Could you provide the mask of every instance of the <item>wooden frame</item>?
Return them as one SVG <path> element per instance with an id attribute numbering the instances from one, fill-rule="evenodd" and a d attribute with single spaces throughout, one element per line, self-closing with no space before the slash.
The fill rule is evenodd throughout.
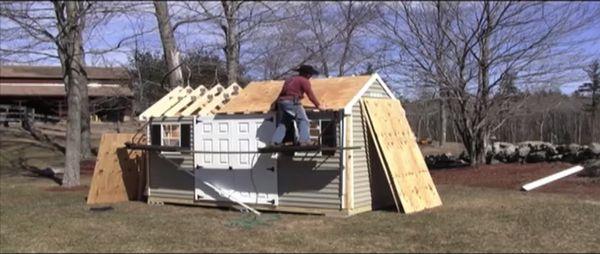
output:
<path id="1" fill-rule="evenodd" d="M 147 120 L 151 117 L 156 117 L 165 116 L 166 111 L 167 112 L 174 106 L 178 103 L 190 93 L 194 90 L 189 86 L 181 89 L 176 88 L 170 92 L 153 105 L 147 110 L 140 115 L 140 120 Z"/>
<path id="2" fill-rule="evenodd" d="M 208 89 L 201 85 L 194 90 L 164 113 L 165 116 L 174 116 L 178 114 L 178 113 L 189 105 L 196 100 L 200 99 L 204 96 L 203 95 L 207 93 Z"/>
<path id="3" fill-rule="evenodd" d="M 178 86 L 172 90 L 156 102 L 142 113 L 140 114 L 139 119 L 142 120 L 147 120 L 151 117 L 157 114 L 156 113 L 156 112 L 166 105 L 171 99 L 173 97 L 177 96 L 184 88 L 180 86 Z"/>
<path id="4" fill-rule="evenodd" d="M 346 169 L 345 172 L 345 177 L 346 187 L 344 191 L 346 192 L 346 198 L 345 202 L 346 204 L 345 208 L 350 212 L 354 210 L 355 207 L 354 202 L 354 167 L 353 169 L 354 151 L 352 150 L 347 150 L 345 156 L 346 161 L 345 164 Z M 353 133 L 353 127 L 352 129 L 353 121 L 353 116 L 349 115 L 350 116 L 344 116 L 344 125 L 345 129 L 344 133 L 346 137 L 345 137 L 345 146 L 354 146 Z"/>
<path id="5" fill-rule="evenodd" d="M 212 115 L 217 107 L 221 107 L 229 100 L 234 96 L 239 94 L 241 87 L 240 87 L 235 83 L 233 83 L 223 91 L 219 94 L 216 96 L 198 112 L 198 115 L 203 116 L 205 116 Z"/>
<path id="6" fill-rule="evenodd" d="M 217 95 L 223 92 L 224 88 L 220 84 L 216 84 L 218 85 L 213 86 L 205 95 L 196 100 L 180 113 L 180 115 L 184 116 L 188 116 L 193 114 L 197 111 L 200 110 L 208 103 Z"/>

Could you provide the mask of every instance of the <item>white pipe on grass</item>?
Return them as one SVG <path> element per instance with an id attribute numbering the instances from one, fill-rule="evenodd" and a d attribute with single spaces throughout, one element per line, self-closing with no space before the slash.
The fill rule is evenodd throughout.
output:
<path id="1" fill-rule="evenodd" d="M 549 183 L 581 171 L 584 169 L 582 166 L 578 165 L 556 173 L 540 179 L 524 185 L 522 186 L 522 190 L 527 191 L 529 191 L 536 188 Z"/>
<path id="2" fill-rule="evenodd" d="M 216 191 L 219 195 L 232 201 L 247 209 L 251 211 L 257 215 L 260 215 L 261 213 L 247 205 L 240 201 L 230 195 L 225 194 L 225 192 L 208 182 L 204 181 L 203 182 L 203 183 L 211 188 Z"/>

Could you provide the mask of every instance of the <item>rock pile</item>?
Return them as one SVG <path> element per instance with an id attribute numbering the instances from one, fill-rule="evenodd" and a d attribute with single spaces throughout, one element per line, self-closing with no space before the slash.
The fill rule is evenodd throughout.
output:
<path id="1" fill-rule="evenodd" d="M 486 154 L 487 162 L 492 164 L 501 162 L 505 163 L 518 162 L 524 163 L 525 162 L 530 163 L 546 161 L 561 161 L 575 163 L 587 160 L 600 158 L 600 144 L 594 143 L 587 145 L 570 144 L 568 145 L 555 145 L 547 142 L 537 141 L 526 141 L 517 144 L 513 144 L 504 142 L 496 142 L 488 149 Z"/>
<path id="2" fill-rule="evenodd" d="M 584 168 L 584 172 L 583 170 L 579 175 L 581 176 L 592 177 L 600 177 L 600 159 L 596 159 L 594 160 L 590 160 L 583 164 Z"/>
<path id="3" fill-rule="evenodd" d="M 524 163 L 547 162 L 559 161 L 571 163 L 581 163 L 585 161 L 600 159 L 600 144 L 594 143 L 587 145 L 570 144 L 566 145 L 555 145 L 551 143 L 540 141 L 526 141 L 515 144 L 504 142 L 496 142 L 486 148 L 486 161 L 488 164 L 505 163 Z M 429 155 L 425 157 L 425 161 L 430 169 L 459 167 L 467 166 L 469 161 L 468 157 L 464 153 L 457 157 L 447 153 L 439 155 Z"/>

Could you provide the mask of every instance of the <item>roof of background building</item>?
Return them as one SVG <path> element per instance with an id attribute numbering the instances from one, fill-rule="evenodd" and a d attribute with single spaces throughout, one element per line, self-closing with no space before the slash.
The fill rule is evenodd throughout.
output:
<path id="1" fill-rule="evenodd" d="M 44 84 L 4 83 L 0 83 L 0 96 L 11 96 L 42 97 L 57 97 L 66 96 L 65 86 L 61 84 Z M 88 96 L 95 97 L 107 97 L 112 96 L 129 97 L 133 96 L 133 92 L 129 88 L 118 85 L 108 85 L 90 84 L 88 87 Z"/>
<path id="2" fill-rule="evenodd" d="M 67 96 L 63 82 L 62 70 L 60 66 L 0 66 L 0 96 L 53 97 Z M 134 93 L 127 87 L 123 86 L 130 78 L 125 68 L 87 67 L 86 69 L 90 83 L 88 85 L 88 95 L 93 97 L 120 96 L 131 97 Z"/>
<path id="3" fill-rule="evenodd" d="M 62 70 L 60 66 L 0 66 L 0 78 L 21 79 L 62 79 Z M 126 68 L 99 67 L 85 67 L 88 75 L 88 79 L 93 80 L 126 80 L 130 79 Z"/>

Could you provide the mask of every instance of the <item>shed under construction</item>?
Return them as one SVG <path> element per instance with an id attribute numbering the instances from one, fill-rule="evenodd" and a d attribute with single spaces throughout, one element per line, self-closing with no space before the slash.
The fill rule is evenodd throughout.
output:
<path id="1" fill-rule="evenodd" d="M 140 119 L 148 122 L 148 147 L 177 147 L 181 149 L 148 149 L 147 195 L 149 203 L 167 203 L 215 206 L 234 206 L 240 202 L 259 210 L 283 211 L 335 215 L 350 215 L 379 208 L 396 206 L 399 211 L 409 213 L 442 205 L 400 103 L 377 73 L 373 75 L 317 79 L 311 79 L 314 94 L 327 106 L 325 111 L 306 110 L 311 123 L 311 137 L 324 148 L 311 151 L 259 152 L 270 140 L 275 128 L 275 114 L 271 107 L 282 88 L 283 80 L 252 82 L 243 90 L 235 84 L 226 88 L 217 85 L 211 88 L 176 88 L 140 115 Z M 306 99 L 301 102 L 308 107 L 311 103 Z"/>

